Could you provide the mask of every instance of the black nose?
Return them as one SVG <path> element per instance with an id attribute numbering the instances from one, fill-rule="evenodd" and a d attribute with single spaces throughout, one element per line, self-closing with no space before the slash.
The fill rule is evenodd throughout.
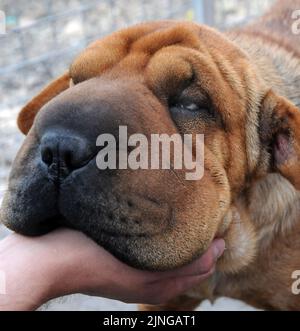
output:
<path id="1" fill-rule="evenodd" d="M 47 167 L 50 177 L 55 180 L 61 180 L 66 178 L 70 173 L 76 169 L 84 167 L 93 157 L 93 151 L 88 141 L 84 138 L 74 135 L 70 135 L 53 132 L 43 135 L 41 142 L 41 157 L 42 161 Z"/>

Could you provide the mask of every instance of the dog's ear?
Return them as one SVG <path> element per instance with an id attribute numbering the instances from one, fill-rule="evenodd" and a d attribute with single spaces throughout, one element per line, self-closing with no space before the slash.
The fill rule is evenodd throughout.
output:
<path id="1" fill-rule="evenodd" d="M 70 77 L 68 72 L 53 81 L 47 86 L 36 96 L 28 103 L 22 108 L 19 114 L 18 119 L 18 126 L 21 131 L 25 134 L 27 134 L 31 127 L 33 123 L 35 117 L 43 105 L 44 105 L 53 98 L 65 90 L 70 87 Z"/>
<path id="2" fill-rule="evenodd" d="M 296 189 L 300 189 L 300 109 L 298 108 L 288 100 L 275 94 L 271 89 L 266 95 L 262 103 L 261 113 L 260 132 L 263 144 L 266 146 L 267 153 L 272 156 L 269 159 L 269 167 L 271 171 L 278 172 L 292 183 Z"/>

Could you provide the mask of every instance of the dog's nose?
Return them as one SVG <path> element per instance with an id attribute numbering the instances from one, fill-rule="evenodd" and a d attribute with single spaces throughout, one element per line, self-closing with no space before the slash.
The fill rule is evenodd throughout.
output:
<path id="1" fill-rule="evenodd" d="M 89 144 L 85 138 L 73 135 L 68 135 L 51 132 L 44 135 L 41 140 L 41 160 L 48 167 L 48 172 L 52 179 L 60 180 L 66 178 L 70 173 L 76 169 L 84 167 L 93 157 L 93 153 Z"/>

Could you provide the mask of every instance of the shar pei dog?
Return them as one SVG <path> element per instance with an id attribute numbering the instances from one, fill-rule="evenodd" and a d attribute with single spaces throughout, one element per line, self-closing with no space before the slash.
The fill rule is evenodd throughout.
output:
<path id="1" fill-rule="evenodd" d="M 187 264 L 204 252 L 214 238 L 224 238 L 227 250 L 217 264 L 214 274 L 204 283 L 172 301 L 160 306 L 148 306 L 143 309 L 193 309 L 203 300 L 225 296 L 242 300 L 256 307 L 264 309 L 300 310 L 300 299 L 293 290 L 300 264 L 300 183 L 300 35 L 296 33 L 293 12 L 300 7 L 300 0 L 278 1 L 268 14 L 251 24 L 222 34 L 206 26 L 180 21 L 160 21 L 144 23 L 121 30 L 93 43 L 77 56 L 66 73 L 52 82 L 22 109 L 17 122 L 26 138 L 14 162 L 10 176 L 9 185 L 1 210 L 1 220 L 8 228 L 25 235 L 41 235 L 60 225 L 71 227 L 83 232 L 123 261 L 135 267 L 150 270 L 167 270 Z M 99 169 L 96 161 L 100 148 L 96 143 L 99 134 L 110 134 L 117 138 L 120 126 L 126 126 L 129 134 L 142 133 L 146 138 L 153 134 L 204 135 L 203 172 L 201 180 L 186 180 L 184 169 Z"/>

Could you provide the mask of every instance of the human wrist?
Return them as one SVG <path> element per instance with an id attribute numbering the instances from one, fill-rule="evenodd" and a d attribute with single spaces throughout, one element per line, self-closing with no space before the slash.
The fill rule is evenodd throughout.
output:
<path id="1" fill-rule="evenodd" d="M 34 310 L 47 301 L 52 297 L 56 291 L 56 284 L 57 280 L 60 276 L 59 271 L 60 260 L 59 255 L 55 257 L 55 253 L 42 245 L 34 238 L 26 238 L 16 234 L 12 234 L 0 242 L 0 269 L 5 281 L 4 287 L 4 293 L 0 295 L 0 310 Z"/>

